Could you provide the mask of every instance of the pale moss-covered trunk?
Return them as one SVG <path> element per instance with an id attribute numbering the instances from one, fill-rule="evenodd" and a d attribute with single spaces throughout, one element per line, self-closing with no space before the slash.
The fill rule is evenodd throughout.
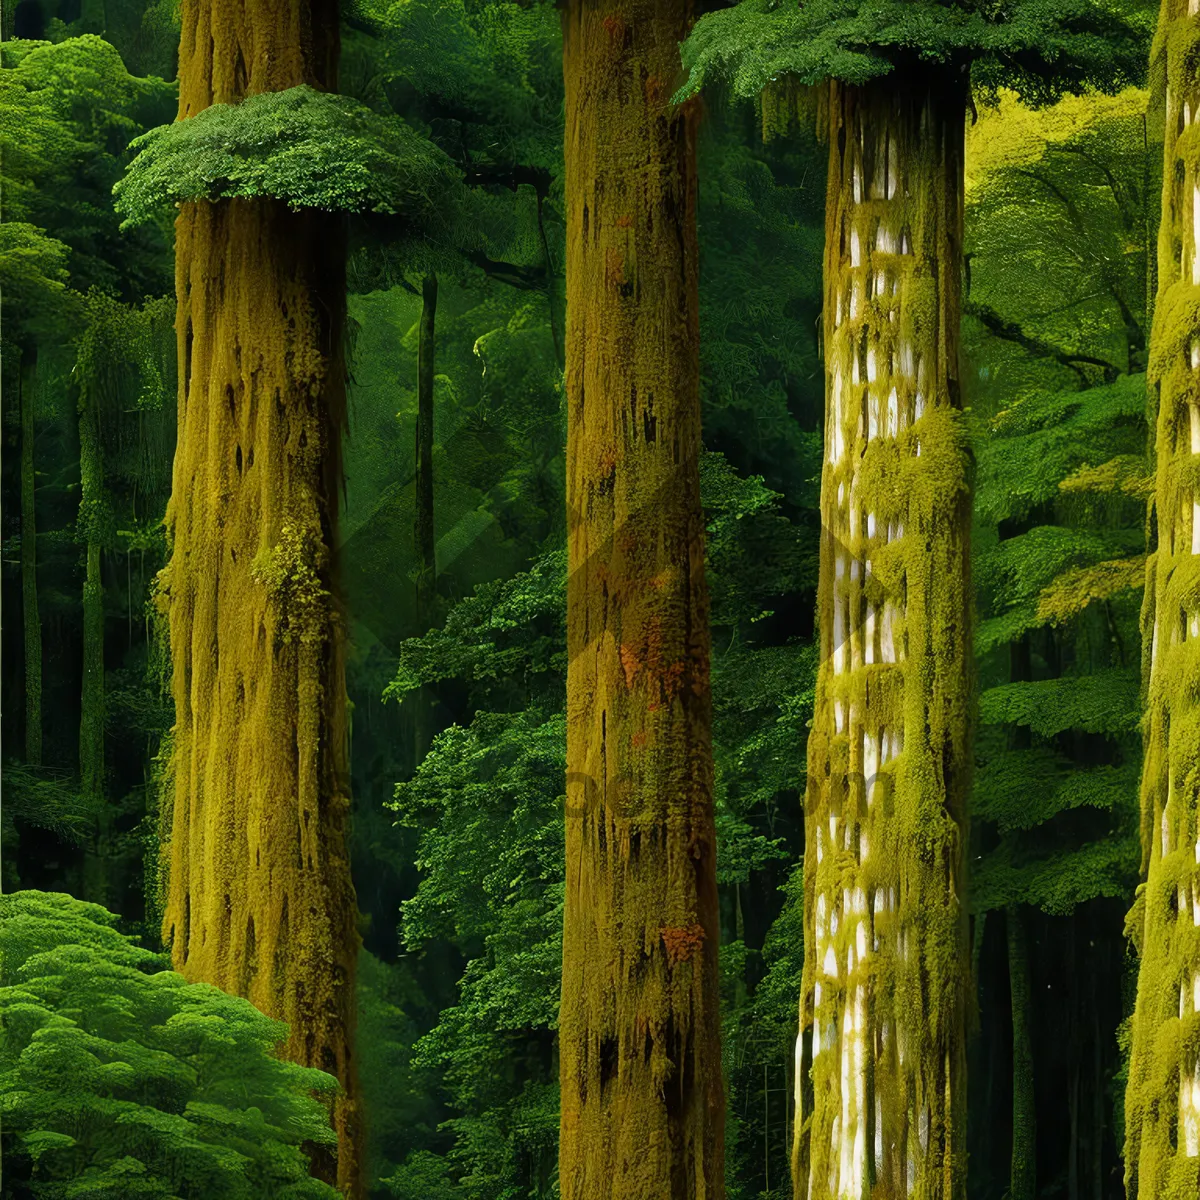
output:
<path id="1" fill-rule="evenodd" d="M 36 345 L 22 347 L 19 368 L 19 394 L 21 429 L 21 569 L 24 646 L 25 698 L 25 758 L 30 766 L 40 766 L 42 755 L 42 638 L 38 599 L 37 570 L 35 435 L 37 360 Z"/>
<path id="2" fill-rule="evenodd" d="M 176 716 L 167 792 L 172 802 L 163 931 L 179 972 L 241 995 L 289 1025 L 288 1058 L 334 1073 L 346 1091 L 336 1105 L 337 1153 L 311 1146 L 314 1172 L 352 1195 L 361 1195 L 359 1118 L 354 1054 L 356 907 L 345 840 L 349 807 L 343 617 L 335 595 L 333 553 L 344 407 L 344 235 L 337 219 L 266 200 L 185 203 L 176 224 L 177 318 L 180 376 L 178 441 L 167 521 L 173 550 L 159 586 L 168 619 Z M 180 64 L 180 117 L 249 95 L 302 84 L 336 87 L 337 11 L 323 0 L 290 0 L 282 5 L 183 0 Z"/>
<path id="3" fill-rule="evenodd" d="M 1152 63 L 1166 77 L 1162 207 L 1157 249 L 1157 284 L 1149 367 L 1152 407 L 1157 410 L 1155 490 L 1152 503 L 1153 552 L 1149 558 L 1143 618 L 1144 671 L 1147 688 L 1141 804 L 1143 886 L 1127 923 L 1141 955 L 1126 1098 L 1126 1188 L 1130 1200 L 1191 1200 L 1200 1193 L 1200 723 L 1200 128 L 1200 82 L 1193 64 L 1200 47 L 1196 0 L 1167 0 L 1162 6 Z"/>
<path id="4" fill-rule="evenodd" d="M 81 790 L 96 818 L 85 855 L 83 879 L 84 899 L 108 906 L 112 820 L 103 797 L 105 717 L 104 635 L 103 589 L 101 579 L 101 542 L 106 504 L 97 405 L 84 394 L 79 422 L 81 487 L 79 533 L 86 545 L 86 570 L 82 596 L 83 622 L 83 661 L 79 745 L 79 770 Z"/>
<path id="5" fill-rule="evenodd" d="M 566 881 L 560 1044 L 561 1092 L 560 1189 L 564 1200 L 719 1200 L 723 1195 L 724 1112 L 720 1052 L 708 611 L 699 476 L 700 438 L 695 144 L 695 110 L 669 104 L 691 15 L 686 0 L 569 0 L 564 16 L 567 233 L 566 393 L 567 397 L 568 623 Z"/>
<path id="6" fill-rule="evenodd" d="M 961 84 L 931 71 L 857 88 L 832 83 L 821 104 L 829 140 L 824 321 L 827 396 L 819 601 L 822 654 L 809 747 L 805 863 L 805 950 L 797 1057 L 793 1184 L 798 1200 L 900 1199 L 956 1200 L 965 1190 L 965 1010 L 969 966 L 963 876 L 971 719 L 972 656 L 968 572 L 969 478 L 958 381 L 964 92 Z"/>
<path id="7" fill-rule="evenodd" d="M 1010 1200 L 1035 1200 L 1037 1194 L 1036 1121 L 1033 1051 L 1030 1024 L 1030 993 L 1028 949 L 1023 917 L 1019 908 L 1013 904 L 1005 910 L 1006 933 L 1012 1018 L 1012 1047 L 1013 1123 L 1009 1196 Z"/>

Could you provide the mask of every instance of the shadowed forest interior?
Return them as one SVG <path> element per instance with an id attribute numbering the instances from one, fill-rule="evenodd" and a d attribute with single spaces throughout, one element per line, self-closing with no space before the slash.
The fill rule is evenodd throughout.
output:
<path id="1" fill-rule="evenodd" d="M 11 1198 L 392 1198 L 396 1200 L 1200 1200 L 1200 173 L 1200 14 L 1182 0 L 746 1 L 730 6 L 656 0 L 22 0 L 4 7 L 0 67 L 2 372 L 0 1190 Z"/>

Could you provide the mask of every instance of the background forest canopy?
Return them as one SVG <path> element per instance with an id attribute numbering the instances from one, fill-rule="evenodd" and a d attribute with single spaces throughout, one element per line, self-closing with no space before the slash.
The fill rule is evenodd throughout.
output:
<path id="1" fill-rule="evenodd" d="M 176 123 L 179 16 L 174 0 L 24 0 L 5 8 L 0 61 L 0 286 L 3 295 L 2 702 L 3 803 L 0 992 L 7 1009 L 0 1051 L 5 1195 L 324 1196 L 299 1148 L 329 1139 L 321 1075 L 272 1056 L 282 1030 L 246 1002 L 172 975 L 162 954 L 164 804 L 174 711 L 155 580 L 168 558 L 164 528 L 177 430 L 173 203 L 196 194 L 287 197 L 296 206 L 348 210 L 348 420 L 336 552 L 348 623 L 351 866 L 359 911 L 358 1051 L 369 1195 L 400 1200 L 547 1200 L 558 1195 L 558 1011 L 562 956 L 566 694 L 563 89 L 560 13 L 539 0 L 343 0 L 339 93 L 271 92 Z M 1137 964 L 1124 929 L 1139 877 L 1140 624 L 1152 466 L 1146 378 L 1162 158 L 1161 112 L 1142 86 L 1025 102 L 980 71 L 967 130 L 963 377 L 976 476 L 972 534 L 979 706 L 968 860 L 977 1015 L 969 1052 L 969 1194 L 973 1200 L 1123 1197 L 1124 1090 Z M 794 1050 L 803 948 L 804 748 L 813 713 L 824 384 L 820 339 L 827 151 L 786 87 L 749 101 L 714 81 L 698 133 L 704 508 L 711 610 L 727 1190 L 730 1200 L 790 1199 Z M 1147 59 L 1153 12 L 1124 13 Z"/>

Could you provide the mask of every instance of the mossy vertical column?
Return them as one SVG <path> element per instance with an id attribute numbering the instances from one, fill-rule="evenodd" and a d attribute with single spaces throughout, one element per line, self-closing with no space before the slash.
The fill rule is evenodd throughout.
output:
<path id="1" fill-rule="evenodd" d="M 290 1027 L 287 1056 L 337 1075 L 346 1093 L 336 1106 L 337 1154 L 313 1148 L 314 1172 L 353 1195 L 360 1195 L 358 1118 L 353 1047 L 356 908 L 345 841 L 349 805 L 343 619 L 335 594 L 333 553 L 344 411 L 344 236 L 338 219 L 268 199 L 185 203 L 176 224 L 180 426 L 168 520 L 173 552 L 160 584 L 169 624 L 176 715 L 170 771 L 172 802 L 164 930 L 178 971 L 242 995 Z M 329 0 L 288 0 L 284 3 L 183 0 L 179 116 L 184 119 L 212 105 L 301 84 L 336 88 L 337 10 Z"/>
<path id="2" fill-rule="evenodd" d="M 1200 1194 L 1200 678 L 1200 124 L 1200 7 L 1195 0 L 1164 0 L 1152 60 L 1166 65 L 1162 205 L 1157 252 L 1157 286 L 1148 377 L 1156 410 L 1156 481 L 1152 511 L 1155 544 L 1148 565 L 1143 619 L 1147 694 L 1141 798 L 1143 870 L 1146 882 L 1129 917 L 1129 929 L 1141 953 L 1126 1102 L 1126 1186 L 1130 1200 L 1183 1200 Z"/>
<path id="3" fill-rule="evenodd" d="M 564 17 L 567 317 L 566 345 L 568 554 L 567 861 L 560 1044 L 561 1086 L 560 1190 L 564 1200 L 719 1200 L 723 1195 L 723 1088 L 720 1062 L 708 609 L 699 482 L 700 443 L 695 148 L 695 112 L 669 104 L 680 71 L 679 46 L 691 17 L 685 0 L 569 0 Z"/>
<path id="4" fill-rule="evenodd" d="M 28 765 L 40 766 L 42 755 L 42 639 L 38 598 L 37 567 L 35 437 L 37 358 L 36 345 L 21 347 L 19 369 L 19 394 L 21 429 L 21 569 L 24 645 L 25 721 L 25 755 Z"/>
<path id="5" fill-rule="evenodd" d="M 830 83 L 823 104 L 830 147 L 825 272 L 826 423 L 819 603 L 822 655 L 809 749 L 805 870 L 805 952 L 797 1058 L 793 1189 L 801 1200 L 897 1199 L 952 1200 L 964 1191 L 965 1004 L 968 957 L 963 882 L 972 662 L 968 573 L 969 477 L 960 409 L 959 347 L 964 89 L 958 80 L 929 71 L 858 88 Z"/>
<path id="6" fill-rule="evenodd" d="M 112 821 L 104 800 L 105 685 L 104 646 L 104 602 L 101 575 L 101 550 L 111 519 L 105 489 L 97 397 L 86 386 L 81 390 L 79 421 L 80 453 L 80 506 L 77 535 L 85 547 L 85 575 L 82 596 L 83 622 L 83 657 L 79 741 L 79 772 L 81 791 L 97 815 L 85 856 L 83 878 L 84 899 L 108 906 L 108 877 Z"/>

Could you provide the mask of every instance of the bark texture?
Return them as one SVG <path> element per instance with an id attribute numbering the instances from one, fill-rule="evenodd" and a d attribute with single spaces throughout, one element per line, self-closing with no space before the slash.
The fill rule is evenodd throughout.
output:
<path id="1" fill-rule="evenodd" d="M 564 17 L 567 230 L 568 600 L 567 864 L 560 1043 L 561 1085 L 560 1187 L 564 1200 L 719 1200 L 723 1195 L 723 1090 L 720 1059 L 708 615 L 699 473 L 700 441 L 695 147 L 695 110 L 668 104 L 680 70 L 678 44 L 689 30 L 690 8 L 678 0 L 569 0 Z"/>
<path id="2" fill-rule="evenodd" d="M 797 1049 L 793 1191 L 804 1200 L 956 1199 L 965 1187 L 965 1015 L 968 951 L 963 879 L 972 695 L 968 559 L 969 473 L 958 391 L 964 93 L 960 84 L 929 70 L 920 77 L 897 75 L 860 89 L 831 83 L 821 106 L 829 141 L 824 322 L 827 397 L 819 603 L 822 655 L 809 748 L 805 870 L 805 956 Z"/>
<path id="3" fill-rule="evenodd" d="M 345 406 L 344 323 L 344 236 L 337 220 L 266 199 L 184 204 L 176 225 L 179 371 L 179 431 L 168 523 L 173 553 L 159 585 L 169 624 L 176 719 L 168 785 L 172 805 L 164 928 L 175 966 L 183 974 L 239 994 L 290 1026 L 287 1057 L 336 1074 L 346 1092 L 336 1105 L 337 1153 L 312 1147 L 314 1172 L 354 1196 L 361 1192 L 356 1070 L 353 1056 L 356 907 L 345 840 L 349 804 L 343 619 L 335 592 L 332 554 Z M 337 13 L 322 0 L 234 4 L 229 0 L 183 0 L 179 116 L 191 116 L 209 105 L 305 83 L 324 89 L 336 87 Z"/>
<path id="4" fill-rule="evenodd" d="M 1194 66 L 1200 46 L 1196 0 L 1164 0 L 1152 61 L 1165 76 L 1165 130 L 1155 303 L 1149 369 L 1152 404 L 1157 408 L 1155 492 L 1152 501 L 1153 554 L 1149 555 L 1143 617 L 1144 674 L 1147 685 L 1141 824 L 1144 883 L 1127 924 L 1141 955 L 1126 1099 L 1126 1186 L 1130 1200 L 1193 1200 L 1200 1192 L 1200 706 L 1200 129 L 1200 82 Z"/>
<path id="5" fill-rule="evenodd" d="M 36 515 L 35 432 L 36 347 L 22 348 L 19 374 L 21 433 L 21 568 L 24 641 L 25 700 L 25 758 L 29 765 L 40 766 L 42 755 L 42 638 L 38 600 Z"/>

